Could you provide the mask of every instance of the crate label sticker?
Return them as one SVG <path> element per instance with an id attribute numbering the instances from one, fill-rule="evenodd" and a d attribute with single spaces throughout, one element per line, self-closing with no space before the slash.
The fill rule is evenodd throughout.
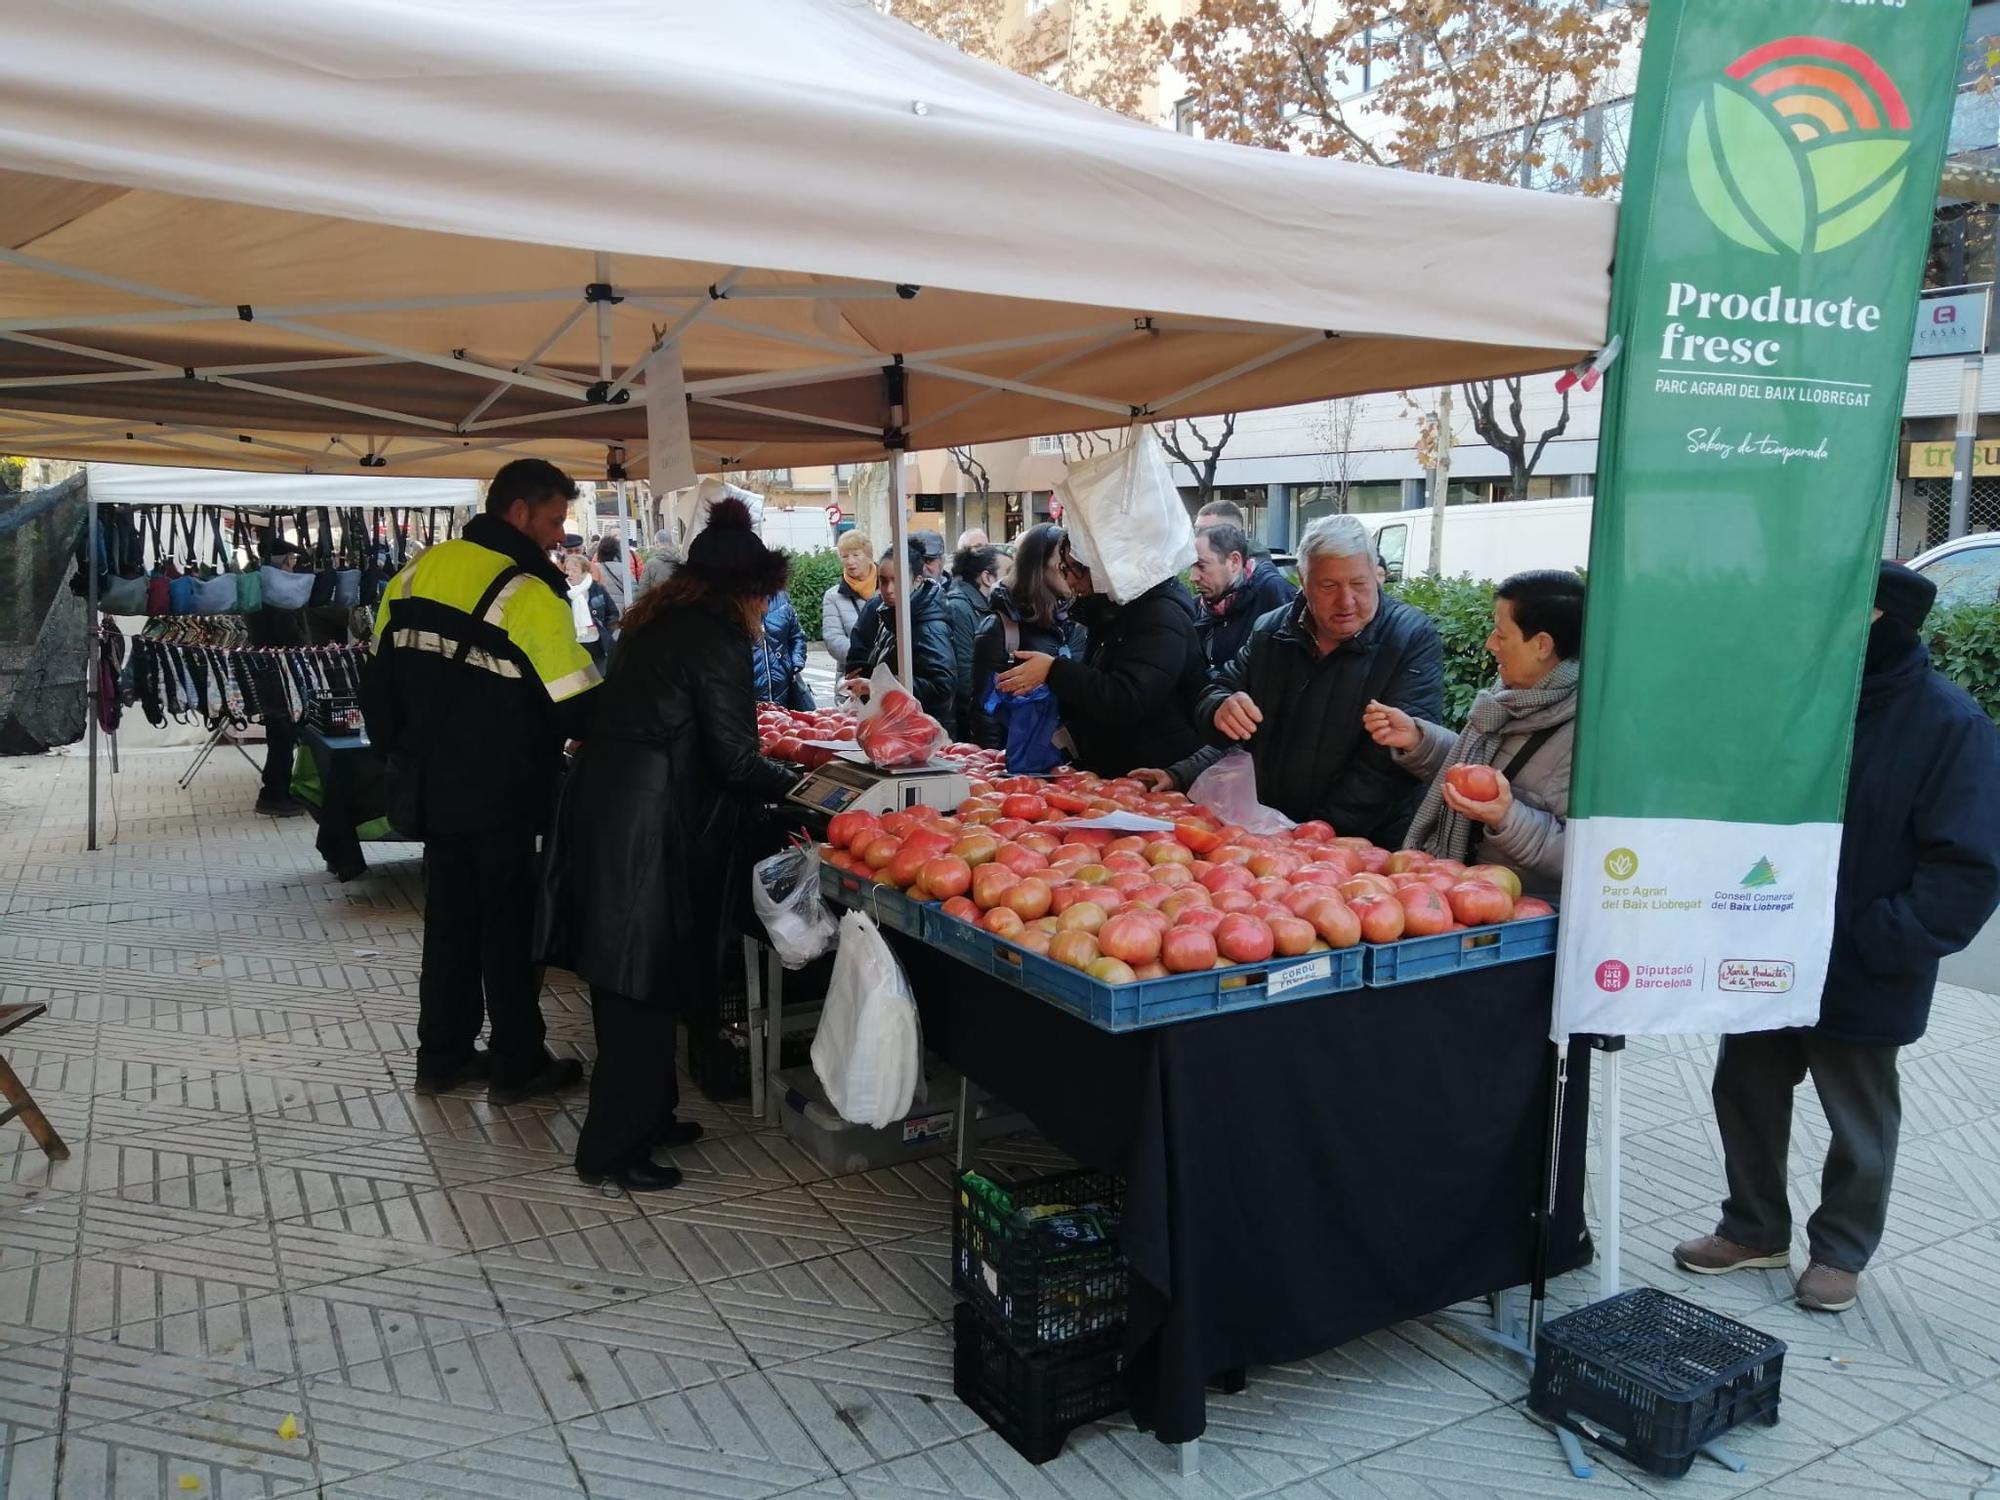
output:
<path id="1" fill-rule="evenodd" d="M 1314 981 L 1332 977 L 1332 962 L 1330 956 L 1323 955 L 1285 968 L 1271 971 L 1266 982 L 1267 995 L 1274 997 Z"/>
<path id="2" fill-rule="evenodd" d="M 952 1134 L 956 1112 L 946 1112 L 924 1117 L 907 1119 L 902 1123 L 902 1142 L 907 1145 L 946 1138 Z"/>
<path id="3" fill-rule="evenodd" d="M 983 1280 L 990 1294 L 996 1298 L 1000 1296 L 1000 1279 L 996 1268 L 989 1263 L 982 1262 L 980 1267 Z"/>

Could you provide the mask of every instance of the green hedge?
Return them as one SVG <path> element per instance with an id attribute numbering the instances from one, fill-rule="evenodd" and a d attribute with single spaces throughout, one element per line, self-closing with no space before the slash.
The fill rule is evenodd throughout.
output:
<path id="1" fill-rule="evenodd" d="M 1936 613 L 1929 622 L 1934 666 L 1964 687 L 1996 722 L 2000 722 L 2000 602 L 1984 604 L 1963 604 Z"/>
<path id="2" fill-rule="evenodd" d="M 796 554 L 792 556 L 789 594 L 809 641 L 821 640 L 823 595 L 840 578 L 841 566 L 837 553 L 829 549 Z"/>
<path id="3" fill-rule="evenodd" d="M 1462 725 L 1478 692 L 1492 684 L 1497 670 L 1492 657 L 1483 648 L 1492 628 L 1493 583 L 1465 578 L 1441 579 L 1420 575 L 1389 585 L 1388 592 L 1429 615 L 1439 630 L 1444 650 L 1446 722 L 1452 729 Z"/>
<path id="4" fill-rule="evenodd" d="M 1438 628 L 1444 644 L 1447 720 L 1453 728 L 1462 724 L 1476 694 L 1492 683 L 1496 668 L 1483 646 L 1491 628 L 1493 583 L 1463 578 L 1440 580 L 1419 576 L 1391 585 L 1388 592 L 1429 614 Z M 1964 687 L 1996 722 L 2000 722 L 2000 603 L 1962 605 L 1937 612 L 1930 621 L 1930 641 L 1935 668 Z"/>

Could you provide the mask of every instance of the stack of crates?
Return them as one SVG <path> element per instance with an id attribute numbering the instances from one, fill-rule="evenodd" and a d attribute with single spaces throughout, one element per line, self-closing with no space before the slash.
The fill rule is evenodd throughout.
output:
<path id="1" fill-rule="evenodd" d="M 954 1217 L 953 1287 L 965 1298 L 955 1310 L 955 1389 L 958 1397 L 1033 1464 L 1056 1458 L 1073 1428 L 1123 1410 L 1122 1350 L 1129 1279 L 1119 1236 L 1124 1184 L 1111 1174 L 1075 1171 L 1004 1185 L 970 1171 L 960 1177 Z"/>

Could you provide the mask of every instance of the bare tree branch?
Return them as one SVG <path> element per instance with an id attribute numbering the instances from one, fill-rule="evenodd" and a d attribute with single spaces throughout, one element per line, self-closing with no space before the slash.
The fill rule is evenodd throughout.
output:
<path id="1" fill-rule="evenodd" d="M 1212 439 L 1191 419 L 1179 419 L 1154 426 L 1154 430 L 1166 452 L 1195 475 L 1199 503 L 1207 503 L 1216 489 L 1215 478 L 1223 452 L 1234 435 L 1238 416 L 1232 413 L 1222 417 L 1222 427 L 1218 436 Z M 1193 438 L 1191 445 L 1182 434 L 1183 425 Z M 1201 455 L 1194 456 L 1197 444 Z"/>

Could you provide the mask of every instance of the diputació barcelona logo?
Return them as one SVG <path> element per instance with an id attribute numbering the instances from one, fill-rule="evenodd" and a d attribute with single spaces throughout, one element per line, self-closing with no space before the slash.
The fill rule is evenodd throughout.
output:
<path id="1" fill-rule="evenodd" d="M 1912 119 L 1897 85 L 1873 58 L 1855 46 L 1821 37 L 1791 35 L 1755 48 L 1738 57 L 1697 108 L 1688 135 L 1688 164 L 1693 195 L 1716 228 L 1737 244 L 1765 254 L 1804 256 L 1846 245 L 1881 221 L 1906 184 Z"/>

